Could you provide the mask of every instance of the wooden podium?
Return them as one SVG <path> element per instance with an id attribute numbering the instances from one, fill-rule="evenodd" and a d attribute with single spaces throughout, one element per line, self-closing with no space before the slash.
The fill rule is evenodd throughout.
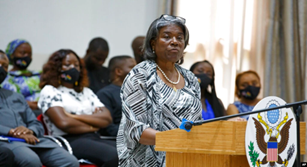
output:
<path id="1" fill-rule="evenodd" d="M 245 147 L 245 131 L 247 122 L 219 121 L 210 123 L 193 127 L 190 132 L 178 129 L 162 132 L 156 134 L 156 144 L 155 151 L 166 151 L 166 166 L 169 167 L 248 167 L 249 165 L 247 161 Z M 300 125 L 301 147 L 301 154 L 305 154 L 305 149 L 306 123 L 301 121 Z"/>

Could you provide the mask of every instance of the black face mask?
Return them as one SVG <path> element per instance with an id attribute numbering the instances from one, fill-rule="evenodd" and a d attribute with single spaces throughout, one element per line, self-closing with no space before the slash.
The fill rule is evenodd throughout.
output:
<path id="1" fill-rule="evenodd" d="M 62 73 L 60 77 L 63 82 L 65 82 L 77 85 L 78 84 L 77 81 L 79 80 L 80 72 L 75 68 L 70 69 L 65 71 L 62 71 Z"/>
<path id="2" fill-rule="evenodd" d="M 195 74 L 196 78 L 197 77 L 200 84 L 200 86 L 201 90 L 209 88 L 208 87 L 208 86 L 212 81 L 213 80 L 206 75 L 208 74 Z"/>
<path id="3" fill-rule="evenodd" d="M 260 89 L 260 87 L 250 86 L 250 85 L 245 88 L 246 89 L 239 90 L 240 92 L 240 96 L 244 98 L 249 100 L 253 100 L 256 99 L 257 95 L 258 96 Z"/>
<path id="4" fill-rule="evenodd" d="M 27 68 L 30 64 L 32 60 L 28 55 L 27 57 L 17 58 L 19 57 L 14 57 L 13 60 L 14 64 L 19 68 L 23 70 Z"/>
<path id="5" fill-rule="evenodd" d="M 2 83 L 7 76 L 7 70 L 6 72 L 2 66 L 0 66 L 0 85 Z"/>

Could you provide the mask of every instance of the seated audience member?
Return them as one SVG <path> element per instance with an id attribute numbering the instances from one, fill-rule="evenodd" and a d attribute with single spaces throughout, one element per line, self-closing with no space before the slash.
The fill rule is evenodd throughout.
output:
<path id="1" fill-rule="evenodd" d="M 14 156 L 13 152 L 9 149 L 5 147 L 1 146 L 0 147 L 0 167 L 13 167 L 14 163 Z M 1 141 L 0 139 L 0 143 L 1 145 Z"/>
<path id="2" fill-rule="evenodd" d="M 29 107 L 27 103 L 22 95 L 6 89 L 0 88 L 0 136 L 7 136 L 22 139 L 24 139 L 24 142 L 19 141 L 9 142 L 0 141 L 0 150 L 4 147 L 8 149 L 13 153 L 14 157 L 14 164 L 18 166 L 27 167 L 41 167 L 43 164 L 47 166 L 72 166 L 76 167 L 79 166 L 78 160 L 72 155 L 52 141 L 47 138 L 43 138 L 44 132 L 42 124 L 37 120 L 34 114 Z M 6 56 L 0 54 L 0 84 L 4 80 L 7 74 L 9 61 Z M 3 156 L 0 152 L 0 157 Z"/>
<path id="3" fill-rule="evenodd" d="M 95 93 L 102 88 L 110 84 L 109 77 L 109 71 L 107 67 L 102 66 L 106 59 L 109 53 L 109 47 L 107 41 L 102 38 L 98 37 L 93 39 L 92 39 L 89 44 L 88 48 L 86 52 L 86 56 L 84 58 L 85 63 L 88 74 L 89 82 L 89 88 Z"/>
<path id="4" fill-rule="evenodd" d="M 240 73 L 236 76 L 235 84 L 235 93 L 236 97 L 240 100 L 234 102 L 234 103 L 229 105 L 226 112 L 228 116 L 229 115 L 230 115 L 252 111 L 254 107 L 261 99 L 257 97 L 260 91 L 261 86 L 260 82 L 260 78 L 258 74 L 254 71 L 249 70 L 251 71 L 247 71 Z M 240 118 L 248 119 L 249 115 L 245 115 L 247 116 L 243 116 Z"/>
<path id="5" fill-rule="evenodd" d="M 223 105 L 220 99 L 217 97 L 215 87 L 215 74 L 214 69 L 212 65 L 209 61 L 205 60 L 206 61 L 200 61 L 195 63 L 191 66 L 190 71 L 192 71 L 198 79 L 200 83 L 201 93 L 202 113 L 202 118 L 205 120 L 223 116 L 225 115 L 225 110 Z"/>
<path id="6" fill-rule="evenodd" d="M 42 89 L 38 105 L 43 113 L 43 118 L 48 129 L 49 135 L 56 136 L 62 136 L 69 142 L 73 153 L 78 159 L 85 159 L 99 166 L 103 165 L 106 167 L 118 165 L 118 159 L 115 145 L 115 141 L 102 140 L 96 132 L 100 128 L 105 128 L 112 122 L 112 118 L 109 112 L 90 89 L 86 87 L 88 81 L 85 67 L 82 61 L 74 51 L 61 49 L 52 54 L 43 68 L 40 85 Z"/>
<path id="7" fill-rule="evenodd" d="M 28 104 L 32 110 L 38 110 L 37 103 L 39 97 L 40 91 L 39 85 L 40 77 L 40 72 L 31 71 L 27 69 L 30 64 L 32 60 L 32 49 L 30 44 L 27 40 L 17 39 L 9 43 L 7 47 L 6 52 L 10 62 L 14 66 L 9 72 L 7 77 L 2 84 L 3 88 L 22 94 L 25 98 Z"/>
<path id="8" fill-rule="evenodd" d="M 146 36 L 138 36 L 132 41 L 132 45 L 131 46 L 134 54 L 134 58 L 135 58 L 137 64 L 143 61 L 144 60 L 143 55 L 143 53 L 142 48 L 144 43 L 145 37 Z"/>
<path id="9" fill-rule="evenodd" d="M 128 56 L 117 56 L 112 58 L 109 62 L 109 67 L 111 79 L 111 84 L 98 91 L 97 95 L 100 100 L 110 112 L 112 116 L 113 120 L 113 124 L 112 122 L 107 128 L 101 129 L 99 131 L 101 135 L 106 136 L 117 136 L 117 134 L 122 115 L 122 105 L 121 101 L 120 94 L 121 87 L 126 76 L 130 71 L 136 64 L 135 60 L 132 57 Z"/>

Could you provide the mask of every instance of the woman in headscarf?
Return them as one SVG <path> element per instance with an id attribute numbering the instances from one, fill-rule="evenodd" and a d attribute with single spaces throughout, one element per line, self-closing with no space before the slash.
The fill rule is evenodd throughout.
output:
<path id="1" fill-rule="evenodd" d="M 38 110 L 37 103 L 39 96 L 40 90 L 39 86 L 40 78 L 40 72 L 32 71 L 28 70 L 28 66 L 29 66 L 32 60 L 32 49 L 30 44 L 28 41 L 21 39 L 16 39 L 9 43 L 6 49 L 6 55 L 8 56 L 10 63 L 14 66 L 8 73 L 8 75 L 2 84 L 3 88 L 22 94 L 25 98 L 28 104 L 32 110 Z"/>

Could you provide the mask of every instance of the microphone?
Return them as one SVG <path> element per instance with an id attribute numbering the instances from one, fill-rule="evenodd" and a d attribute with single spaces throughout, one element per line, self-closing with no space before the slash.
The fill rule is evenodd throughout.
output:
<path id="1" fill-rule="evenodd" d="M 248 115 L 256 113 L 264 112 L 272 110 L 275 110 L 283 108 L 288 108 L 292 107 L 295 112 L 297 117 L 298 117 L 297 120 L 299 120 L 299 117 L 302 112 L 302 108 L 301 105 L 307 105 L 307 100 L 303 100 L 305 101 L 301 101 L 292 103 L 287 103 L 287 104 L 271 108 L 269 108 L 258 110 L 242 113 L 237 114 L 233 115 L 229 115 L 211 119 L 207 120 L 203 120 L 192 122 L 193 121 L 189 121 L 184 118 L 179 128 L 188 132 L 190 132 L 190 131 L 194 125 L 195 126 L 202 125 L 202 124 L 217 121 L 222 120 L 226 120 L 230 118 L 244 116 L 244 115 Z M 299 125 L 297 122 L 297 129 L 299 129 Z M 299 130 L 298 133 L 299 135 Z"/>
<path id="2" fill-rule="evenodd" d="M 194 123 L 191 121 L 189 121 L 184 118 L 182 121 L 182 122 L 179 128 L 183 130 L 187 130 L 185 131 L 190 132 L 190 130 L 191 130 Z"/>

